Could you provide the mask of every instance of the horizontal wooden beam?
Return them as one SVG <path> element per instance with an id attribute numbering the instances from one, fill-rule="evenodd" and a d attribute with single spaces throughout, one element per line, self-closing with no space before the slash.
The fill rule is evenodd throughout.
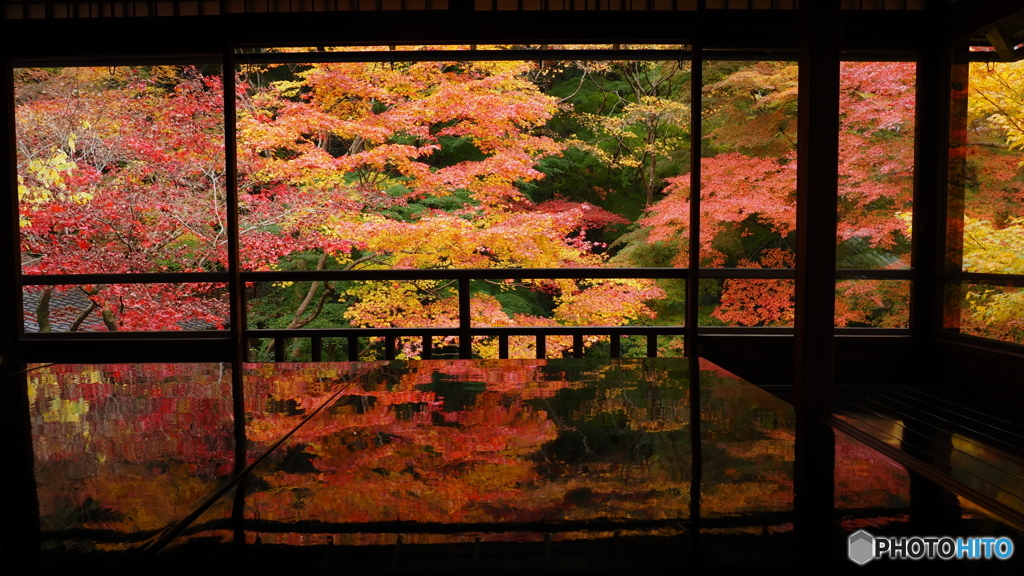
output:
<path id="1" fill-rule="evenodd" d="M 1024 11 L 1024 7 L 1019 0 L 959 0 L 949 6 L 947 19 L 948 25 L 947 40 L 952 43 L 965 42 L 973 37 L 982 36 L 1014 16 Z"/>
<path id="2" fill-rule="evenodd" d="M 706 51 L 732 50 L 745 59 L 744 50 L 784 51 L 777 57 L 789 60 L 798 40 L 796 11 L 733 10 L 691 11 L 572 11 L 556 12 L 478 11 L 459 14 L 457 19 L 446 10 L 414 12 L 384 11 L 242 14 L 178 17 L 27 19 L 6 26 L 2 41 L 3 50 L 13 59 L 33 62 L 51 58 L 79 58 L 94 62 L 114 58 L 153 58 L 182 63 L 214 62 L 225 46 L 310 46 L 388 44 L 589 43 L 641 42 L 652 44 L 672 44 L 699 40 Z M 919 48 L 930 21 L 925 11 L 850 11 L 844 14 L 843 48 L 872 51 L 913 50 Z"/>

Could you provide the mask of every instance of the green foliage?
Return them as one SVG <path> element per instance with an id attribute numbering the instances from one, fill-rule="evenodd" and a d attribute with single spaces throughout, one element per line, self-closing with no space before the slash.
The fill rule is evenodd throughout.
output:
<path id="1" fill-rule="evenodd" d="M 526 287 L 516 287 L 510 288 L 504 284 L 481 280 L 471 281 L 470 289 L 473 294 L 483 293 L 493 296 L 500 304 L 503 312 L 510 316 L 520 314 L 543 317 L 550 316 L 554 307 L 554 301 L 552 295 L 539 291 L 531 290 Z"/>
<path id="2" fill-rule="evenodd" d="M 463 137 L 445 136 L 439 136 L 438 141 L 439 149 L 428 157 L 427 162 L 431 167 L 438 168 L 453 166 L 468 161 L 476 162 L 484 160 L 487 156 L 471 139 Z M 444 128 L 442 124 L 438 129 Z"/>

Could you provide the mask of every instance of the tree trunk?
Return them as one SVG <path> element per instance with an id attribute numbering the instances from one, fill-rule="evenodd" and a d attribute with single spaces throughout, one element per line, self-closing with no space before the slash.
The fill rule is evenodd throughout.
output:
<path id="1" fill-rule="evenodd" d="M 39 332 L 52 332 L 52 328 L 49 321 L 50 309 L 50 300 L 53 288 L 52 287 L 48 287 L 43 290 L 36 308 L 36 314 L 39 328 Z"/>

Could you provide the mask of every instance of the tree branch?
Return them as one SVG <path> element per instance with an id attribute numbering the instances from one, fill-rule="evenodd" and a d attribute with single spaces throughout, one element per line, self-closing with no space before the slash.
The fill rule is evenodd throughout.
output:
<path id="1" fill-rule="evenodd" d="M 286 328 L 290 329 L 297 328 L 308 324 L 311 318 L 302 323 L 299 318 L 304 314 L 315 295 L 319 287 L 320 281 L 313 281 L 304 299 L 293 315 L 293 319 Z M 328 255 L 325 251 L 319 258 L 316 269 L 318 271 L 322 271 L 324 267 Z M 321 297 L 321 301 L 314 313 L 313 318 L 319 311 L 323 301 Z M 325 296 L 330 291 L 324 291 Z M 329 287 L 327 283 L 324 284 Z"/>
<path id="2" fill-rule="evenodd" d="M 90 300 L 90 304 L 82 311 L 76 319 L 71 325 L 69 329 L 70 332 L 76 332 L 84 321 L 98 306 L 95 302 Z"/>

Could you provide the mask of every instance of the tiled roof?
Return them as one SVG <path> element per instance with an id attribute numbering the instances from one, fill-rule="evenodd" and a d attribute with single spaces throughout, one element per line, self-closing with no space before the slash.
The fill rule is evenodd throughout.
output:
<path id="1" fill-rule="evenodd" d="M 49 320 L 52 332 L 69 332 L 71 326 L 83 311 L 89 306 L 91 302 L 87 295 L 79 289 L 75 288 L 69 290 L 59 291 L 55 290 L 51 293 L 49 308 Z M 37 314 L 37 308 L 42 295 L 42 291 L 30 291 L 23 294 L 24 327 L 26 332 L 40 332 Z M 108 330 L 103 321 L 101 310 L 97 308 L 90 313 L 82 323 L 78 330 L 84 332 Z M 207 330 L 214 327 L 207 322 L 196 320 L 190 320 L 178 323 L 179 327 L 184 330 Z"/>
<path id="2" fill-rule="evenodd" d="M 67 332 L 78 317 L 89 305 L 91 301 L 82 291 L 77 289 L 62 291 L 55 290 L 51 293 L 49 319 L 52 332 Z M 25 332 L 39 332 L 37 309 L 42 295 L 41 291 L 24 292 L 23 301 Z M 103 323 L 101 311 L 96 308 L 81 324 L 78 331 L 107 331 L 107 327 Z"/>

